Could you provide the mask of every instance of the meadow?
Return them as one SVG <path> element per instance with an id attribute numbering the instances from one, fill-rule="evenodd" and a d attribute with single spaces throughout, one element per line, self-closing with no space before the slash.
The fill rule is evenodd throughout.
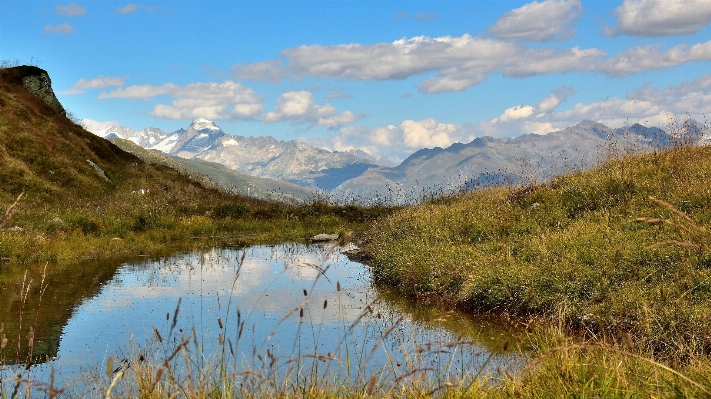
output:
<path id="1" fill-rule="evenodd" d="M 0 287 L 15 320 L 4 320 L 0 328 L 0 349 L 6 349 L 9 339 L 33 347 L 32 318 L 47 305 L 44 277 L 61 272 L 64 264 L 83 259 L 116 259 L 124 256 L 153 255 L 179 250 L 299 241 L 321 232 L 339 233 L 344 243 L 348 238 L 364 243 L 360 256 L 368 260 L 375 283 L 379 288 L 447 309 L 455 307 L 473 313 L 507 319 L 525 333 L 525 338 L 499 344 L 530 359 L 521 371 L 492 373 L 475 368 L 458 380 L 422 379 L 417 371 L 393 382 L 380 380 L 376 375 L 345 381 L 311 372 L 285 379 L 269 371 L 270 353 L 263 354 L 260 368 L 229 369 L 227 353 L 193 364 L 204 355 L 196 340 L 156 330 L 154 338 L 124 362 L 95 365 L 99 378 L 87 378 L 96 397 L 115 397 L 119 384 L 130 397 L 159 398 L 267 397 L 302 398 L 378 396 L 398 398 L 443 397 L 711 397 L 711 302 L 711 254 L 707 227 L 711 221 L 711 147 L 690 146 L 681 135 L 676 146 L 641 154 L 613 151 L 595 170 L 572 172 L 547 182 L 527 181 L 516 186 L 494 187 L 433 199 L 408 208 L 340 206 L 318 201 L 302 206 L 287 206 L 230 194 L 204 186 L 169 168 L 144 163 L 83 129 L 19 85 L 28 68 L 0 72 L 0 209 L 6 210 L 0 222 Z M 28 381 L 31 360 L 17 364 L 16 374 L 0 381 L 1 397 L 22 397 L 29 390 L 53 398 L 64 394 L 52 381 Z M 328 354 L 314 354 L 315 363 L 330 361 Z M 467 341 L 446 343 L 467 348 Z"/>
<path id="2" fill-rule="evenodd" d="M 366 246 L 377 284 L 393 287 L 400 292 L 429 301 L 438 301 L 479 313 L 504 314 L 524 326 L 542 325 L 547 333 L 533 337 L 537 357 L 523 375 L 504 384 L 491 395 L 534 397 L 628 397 L 709 396 L 711 375 L 711 306 L 711 257 L 707 227 L 711 219 L 711 192 L 708 182 L 711 175 L 711 147 L 678 146 L 645 154 L 612 156 L 598 169 L 560 176 L 547 183 L 487 189 L 436 200 L 402 210 L 377 222 Z"/>

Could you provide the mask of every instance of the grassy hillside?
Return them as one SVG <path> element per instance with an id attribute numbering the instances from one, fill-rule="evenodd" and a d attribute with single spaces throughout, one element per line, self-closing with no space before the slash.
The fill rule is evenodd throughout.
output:
<path id="1" fill-rule="evenodd" d="M 671 150 L 610 160 L 599 169 L 555 178 L 551 183 L 524 187 L 489 189 L 406 208 L 378 222 L 371 231 L 368 249 L 377 282 L 412 296 L 453 303 L 473 311 L 507 315 L 523 321 L 556 326 L 569 337 L 558 342 L 563 346 L 582 341 L 632 353 L 640 359 L 611 353 L 601 355 L 594 349 L 569 348 L 573 353 L 558 356 L 558 363 L 543 367 L 543 377 L 533 377 L 527 381 L 539 387 L 570 384 L 560 392 L 583 392 L 588 377 L 590 384 L 619 382 L 625 378 L 633 379 L 619 386 L 639 390 L 647 372 L 657 361 L 693 372 L 704 382 L 711 378 L 711 265 L 711 235 L 707 229 L 711 221 L 711 147 L 678 147 Z M 605 371 L 604 363 L 614 361 L 627 365 L 616 372 Z M 648 393 L 654 393 L 656 384 L 650 384 Z"/>
<path id="2" fill-rule="evenodd" d="M 294 207 L 228 193 L 166 166 L 145 162 L 108 141 L 88 132 L 65 116 L 63 111 L 51 107 L 42 97 L 54 98 L 46 72 L 36 67 L 0 68 L 0 209 L 6 210 L 21 193 L 25 193 L 4 228 L 0 230 L 0 261 L 22 263 L 89 257 L 104 257 L 121 253 L 133 254 L 160 250 L 165 246 L 190 241 L 191 245 L 211 245 L 298 240 L 317 233 L 345 231 L 381 213 L 384 209 L 341 208 L 315 203 Z M 24 87 L 28 77 L 45 82 L 46 90 L 37 96 Z"/>

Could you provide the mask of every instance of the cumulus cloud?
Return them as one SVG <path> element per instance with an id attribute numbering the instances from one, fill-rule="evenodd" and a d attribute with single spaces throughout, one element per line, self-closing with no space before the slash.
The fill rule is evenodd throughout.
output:
<path id="1" fill-rule="evenodd" d="M 603 62 L 599 63 L 598 69 L 603 72 L 611 76 L 622 76 L 637 72 L 676 66 L 695 61 L 706 61 L 711 60 L 711 41 L 706 41 L 708 42 L 695 44 L 690 47 L 684 44 L 673 47 L 665 51 L 661 50 L 659 45 L 641 46 L 634 47 L 614 56 Z"/>
<path id="2" fill-rule="evenodd" d="M 55 9 L 58 15 L 67 16 L 76 16 L 83 15 L 88 11 L 84 8 L 75 3 L 70 3 L 66 5 L 55 5 Z"/>
<path id="3" fill-rule="evenodd" d="M 704 0 L 687 0 L 683 1 L 673 0 L 626 0 L 614 11 L 617 21 L 617 27 L 605 30 L 606 35 L 612 36 L 623 34 L 636 36 L 651 37 L 692 34 L 706 27 L 711 21 L 711 2 Z"/>
<path id="4" fill-rule="evenodd" d="M 560 105 L 576 92 L 571 86 L 559 86 L 535 105 L 521 105 L 503 110 L 499 117 L 469 125 L 449 124 L 432 119 L 416 120 L 406 120 L 397 125 L 371 127 L 355 126 L 343 127 L 331 141 L 333 148 L 340 151 L 361 149 L 377 157 L 384 156 L 394 159 L 403 159 L 417 149 L 437 146 L 446 147 L 456 142 L 466 143 L 480 136 L 508 137 L 531 133 L 545 134 L 578 124 L 583 120 L 592 120 L 614 128 L 639 122 L 646 125 L 664 127 L 673 122 L 673 116 L 688 114 L 700 120 L 711 106 L 711 73 L 693 80 L 664 88 L 655 88 L 646 84 L 620 98 L 611 98 L 589 103 L 577 103 L 567 109 L 559 110 Z"/>
<path id="5" fill-rule="evenodd" d="M 344 111 L 339 115 L 335 107 L 329 104 L 321 105 L 316 104 L 311 92 L 305 91 L 291 91 L 282 94 L 277 101 L 277 105 L 274 111 L 269 112 L 264 115 L 264 121 L 268 122 L 291 121 L 299 123 L 303 122 L 315 124 L 330 129 L 336 129 L 345 124 L 353 123 L 361 119 L 365 115 L 357 116 L 352 111 Z"/>
<path id="6" fill-rule="evenodd" d="M 253 81 L 262 81 L 274 83 L 279 83 L 284 78 L 289 76 L 289 70 L 284 65 L 283 61 L 279 60 L 275 60 L 271 61 L 267 61 L 245 64 L 234 64 L 231 69 L 232 76 L 241 79 Z"/>
<path id="7" fill-rule="evenodd" d="M 504 39 L 513 39 L 540 42 L 558 39 L 568 39 L 575 35 L 574 25 L 582 13 L 581 0 L 545 0 L 541 2 L 535 1 L 515 9 L 501 17 L 489 30 L 494 36 Z"/>
<path id="8" fill-rule="evenodd" d="M 517 114 L 518 118 L 504 118 L 508 109 L 500 117 L 487 121 L 480 122 L 477 126 L 479 134 L 498 136 L 510 136 L 525 133 L 534 133 L 543 134 L 577 124 L 583 120 L 591 120 L 615 127 L 638 122 L 649 125 L 665 126 L 674 115 L 683 115 L 688 112 L 692 117 L 701 118 L 711 106 L 711 73 L 691 81 L 661 89 L 654 88 L 646 84 L 620 98 L 614 97 L 591 103 L 577 103 L 569 109 L 562 111 L 556 111 L 557 105 L 576 92 L 570 86 L 561 86 L 539 102 L 532 113 L 525 116 L 523 111 Z"/>
<path id="9" fill-rule="evenodd" d="M 547 96 L 540 101 L 536 106 L 525 105 L 521 105 L 508 108 L 498 117 L 491 120 L 491 124 L 503 123 L 521 120 L 525 119 L 530 121 L 531 117 L 540 118 L 551 112 L 561 103 L 576 92 L 572 86 L 563 85 L 557 88 Z M 534 130 L 539 131 L 548 124 L 539 126 Z"/>
<path id="10" fill-rule="evenodd" d="M 525 118 L 533 114 L 536 108 L 526 105 L 521 105 L 506 109 L 502 115 L 498 117 L 495 121 L 507 122 L 510 121 Z"/>
<path id="11" fill-rule="evenodd" d="M 703 61 L 711 59 L 711 41 L 690 46 L 681 45 L 665 50 L 659 45 L 632 48 L 612 56 L 600 49 L 575 47 L 567 49 L 527 46 L 520 42 L 470 36 L 466 34 L 460 37 L 445 36 L 433 38 L 422 36 L 397 40 L 391 43 L 333 45 L 329 46 L 313 45 L 288 48 L 282 52 L 283 60 L 269 61 L 250 64 L 238 64 L 233 69 L 234 75 L 255 80 L 277 81 L 286 76 L 292 77 L 306 76 L 352 80 L 402 80 L 425 74 L 435 74 L 417 84 L 418 91 L 426 93 L 436 93 L 462 91 L 477 85 L 492 74 L 500 73 L 508 77 L 525 77 L 544 74 L 575 72 L 602 73 L 612 77 L 643 71 L 675 66 L 694 61 Z M 579 3 L 571 1 L 565 3 L 558 1 L 550 4 L 574 5 Z"/>
<path id="12" fill-rule="evenodd" d="M 74 34 L 74 27 L 70 24 L 67 23 L 55 25 L 49 24 L 44 27 L 43 33 L 48 34 L 53 34 L 57 35 L 66 34 Z"/>
<path id="13" fill-rule="evenodd" d="M 166 95 L 175 98 L 170 105 L 162 104 L 155 105 L 151 115 L 160 118 L 181 120 L 201 117 L 214 120 L 221 119 L 254 119 L 261 113 L 264 107 L 262 101 L 251 88 L 245 86 L 240 83 L 227 80 L 222 83 L 194 83 L 184 86 L 180 86 L 170 83 L 159 86 L 149 85 L 135 85 L 100 94 L 99 99 L 116 98 L 140 98 L 147 99 L 157 96 Z"/>
<path id="14" fill-rule="evenodd" d="M 539 102 L 536 108 L 536 112 L 541 113 L 547 113 L 555 109 L 558 105 L 564 101 L 570 96 L 574 95 L 576 91 L 572 86 L 564 85 L 557 88 L 551 93 Z"/>
<path id="15" fill-rule="evenodd" d="M 360 149 L 376 157 L 385 156 L 392 159 L 403 159 L 408 156 L 414 151 L 426 147 L 447 147 L 456 142 L 469 142 L 475 138 L 471 125 L 448 124 L 440 122 L 432 118 L 422 120 L 406 120 L 397 125 L 380 126 L 372 128 L 357 126 L 340 128 L 338 135 L 332 138 L 331 142 L 335 150 L 342 151 Z"/>
<path id="16" fill-rule="evenodd" d="M 98 121 L 86 118 L 81 121 L 83 127 L 90 132 L 98 135 L 103 136 L 110 127 L 117 126 L 121 125 L 116 121 Z"/>
<path id="17" fill-rule="evenodd" d="M 524 62 L 518 62 L 505 68 L 503 72 L 504 76 L 517 77 L 527 77 L 541 74 L 562 73 L 576 71 L 586 71 L 593 72 L 598 69 L 602 61 L 602 57 L 608 54 L 598 49 L 581 49 L 577 46 L 571 49 L 560 51 L 543 48 L 529 51 Z"/>
<path id="18" fill-rule="evenodd" d="M 101 75 L 99 77 L 89 80 L 81 78 L 68 90 L 63 92 L 62 94 L 79 94 L 86 93 L 87 89 L 104 88 L 114 86 L 119 87 L 123 86 L 124 82 L 121 78 L 115 77 L 108 77 Z"/>

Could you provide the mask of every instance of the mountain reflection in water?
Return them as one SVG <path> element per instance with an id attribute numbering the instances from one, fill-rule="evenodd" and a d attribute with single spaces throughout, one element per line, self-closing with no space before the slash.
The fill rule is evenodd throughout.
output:
<path id="1" fill-rule="evenodd" d="M 144 347 L 159 335 L 175 342 L 192 338 L 203 351 L 198 363 L 226 353 L 236 369 L 263 367 L 266 350 L 281 368 L 293 367 L 294 361 L 315 354 L 333 358 L 323 369 L 347 379 L 377 373 L 394 378 L 415 365 L 445 378 L 478 370 L 486 363 L 484 374 L 520 368 L 523 358 L 516 352 L 503 352 L 503 343 L 517 338 L 503 326 L 456 311 L 445 311 L 376 290 L 371 283 L 368 267 L 349 260 L 341 253 L 350 248 L 335 248 L 325 245 L 284 244 L 241 248 L 225 248 L 169 256 L 158 259 L 112 266 L 98 260 L 94 268 L 98 270 L 115 270 L 114 274 L 87 286 L 85 279 L 50 279 L 45 298 L 40 307 L 35 353 L 36 363 L 28 372 L 34 380 L 47 381 L 52 367 L 56 371 L 57 386 L 72 386 L 81 393 L 79 381 L 86 374 L 101 372 L 109 357 L 130 358 L 130 352 Z M 46 303 L 61 302 L 65 308 L 69 299 L 53 300 L 59 291 L 75 294 L 70 316 L 63 320 Z M 5 380 L 23 366 L 10 364 L 1 369 Z M 5 363 L 14 363 L 15 349 L 8 347 L 2 352 Z M 76 296 L 82 287 L 66 288 L 74 282 L 84 285 L 89 297 Z M 7 312 L 0 315 L 5 321 L 18 317 Z M 84 264 L 81 272 L 90 273 L 92 268 Z M 59 342 L 55 335 L 45 332 L 60 330 Z M 458 340 L 468 344 L 457 345 Z"/>

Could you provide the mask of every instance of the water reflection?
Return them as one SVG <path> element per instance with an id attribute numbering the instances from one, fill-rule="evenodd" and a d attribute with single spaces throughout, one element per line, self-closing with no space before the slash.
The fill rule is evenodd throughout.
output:
<path id="1" fill-rule="evenodd" d="M 499 367 L 516 368 L 521 361 L 515 353 L 502 353 L 502 343 L 516 338 L 507 331 L 487 321 L 477 320 L 457 312 L 444 312 L 385 293 L 379 296 L 372 286 L 367 268 L 346 258 L 341 252 L 350 249 L 315 245 L 286 244 L 272 247 L 225 248 L 196 253 L 181 254 L 154 260 L 126 263 L 118 268 L 112 278 L 77 306 L 62 331 L 58 349 L 52 360 L 31 369 L 32 378 L 46 381 L 52 368 L 57 370 L 58 385 L 72 385 L 82 375 L 102 368 L 110 356 L 129 358 L 131 351 L 159 337 L 177 343 L 191 338 L 204 354 L 199 362 L 226 351 L 235 367 L 258 369 L 264 366 L 267 357 L 284 370 L 313 354 L 336 359 L 325 363 L 320 372 L 334 372 L 351 379 L 377 374 L 394 379 L 416 367 L 446 378 L 478 370 L 486 363 L 485 373 L 496 373 Z M 6 375 L 19 366 L 8 366 L 3 371 Z M 469 341 L 467 345 L 456 345 L 455 341 Z M 75 394 L 84 388 L 75 384 Z"/>

